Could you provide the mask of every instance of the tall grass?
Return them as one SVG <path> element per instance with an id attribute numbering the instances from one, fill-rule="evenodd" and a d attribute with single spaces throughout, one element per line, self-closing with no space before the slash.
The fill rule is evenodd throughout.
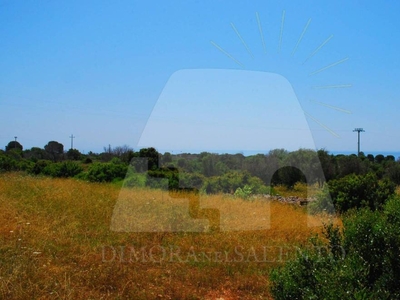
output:
<path id="1" fill-rule="evenodd" d="M 161 204 L 159 217 L 164 218 L 163 211 L 168 209 L 171 198 L 166 191 L 143 189 L 120 189 L 116 185 L 88 183 L 71 179 L 54 179 L 28 176 L 20 173 L 0 174 L 0 299 L 7 299 L 226 299 L 251 299 L 270 298 L 268 290 L 268 274 L 272 268 L 284 262 L 295 250 L 295 246 L 307 244 L 310 236 L 321 231 L 322 220 L 316 216 L 308 220 L 316 226 L 308 227 L 306 212 L 303 208 L 276 202 L 268 202 L 270 228 L 259 230 L 247 230 L 208 232 L 187 232 L 178 230 L 184 220 L 176 213 L 176 229 L 165 232 L 116 232 L 109 230 L 116 202 L 124 198 Z M 227 229 L 244 225 L 240 218 L 230 219 L 230 215 L 256 216 L 265 214 L 265 200 L 246 201 L 223 195 L 201 197 L 202 205 L 217 208 L 225 213 L 221 221 Z"/>

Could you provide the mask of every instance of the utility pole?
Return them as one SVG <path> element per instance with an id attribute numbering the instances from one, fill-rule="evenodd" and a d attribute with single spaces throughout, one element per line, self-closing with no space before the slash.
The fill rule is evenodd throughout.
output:
<path id="1" fill-rule="evenodd" d="M 73 140 L 75 137 L 75 135 L 74 137 L 72 133 L 70 137 L 71 141 L 71 149 L 73 149 Z"/>
<path id="2" fill-rule="evenodd" d="M 15 138 L 14 148 L 16 149 L 17 141 L 17 136 L 13 137 Z"/>
<path id="3" fill-rule="evenodd" d="M 362 129 L 364 128 L 356 128 L 352 131 L 354 132 L 358 132 L 358 157 L 360 154 L 360 132 L 366 132 Z"/>

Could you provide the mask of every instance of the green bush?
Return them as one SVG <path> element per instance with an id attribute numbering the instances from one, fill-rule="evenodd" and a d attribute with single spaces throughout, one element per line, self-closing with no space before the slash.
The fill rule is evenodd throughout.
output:
<path id="1" fill-rule="evenodd" d="M 344 212 L 352 208 L 368 207 L 373 210 L 380 209 L 387 199 L 394 194 L 395 189 L 395 185 L 387 179 L 382 180 L 378 180 L 375 174 L 371 173 L 365 175 L 349 175 L 337 180 L 330 181 L 328 185 L 333 204 L 339 212 Z"/>
<path id="2" fill-rule="evenodd" d="M 22 159 L 17 164 L 17 169 L 21 171 L 25 171 L 29 173 L 30 173 L 35 164 L 34 162 L 30 160 Z"/>
<path id="3" fill-rule="evenodd" d="M 243 172 L 231 171 L 226 173 L 221 176 L 214 176 L 206 179 L 202 189 L 208 194 L 219 193 L 228 193 L 233 194 L 238 188 L 242 188 L 246 185 L 250 186 L 253 194 L 265 194 L 270 192 L 269 188 L 265 186 L 262 180 L 257 177 L 252 176 L 247 172 Z"/>
<path id="4" fill-rule="evenodd" d="M 90 164 L 94 161 L 89 157 L 87 157 L 83 159 L 83 163 L 86 164 Z"/>
<path id="5" fill-rule="evenodd" d="M 0 172 L 17 170 L 17 161 L 4 154 L 0 154 Z"/>
<path id="6" fill-rule="evenodd" d="M 148 186 L 152 188 L 158 188 L 172 190 L 177 190 L 180 188 L 179 179 L 179 170 L 175 168 L 161 168 L 159 169 L 154 170 L 150 170 L 147 172 L 146 181 L 146 186 Z"/>
<path id="7" fill-rule="evenodd" d="M 237 188 L 234 194 L 234 196 L 240 198 L 245 199 L 249 199 L 252 194 L 253 194 L 253 190 L 251 186 L 247 185 L 246 185 L 242 188 Z"/>
<path id="8" fill-rule="evenodd" d="M 86 175 L 86 179 L 92 182 L 111 182 L 115 180 L 120 180 L 124 179 L 129 167 L 123 164 L 107 163 L 94 163 L 89 166 Z"/>
<path id="9" fill-rule="evenodd" d="M 331 225 L 325 227 L 326 244 L 319 238 L 315 239 L 311 249 L 302 249 L 296 257 L 282 266 L 272 271 L 270 277 L 272 282 L 271 291 L 274 299 L 400 299 L 400 257 L 397 252 L 400 247 L 400 198 L 392 197 L 384 206 L 382 211 L 373 211 L 368 208 L 353 210 L 345 215 L 343 219 L 343 232 Z M 318 245 L 325 245 L 326 251 L 322 251 Z"/>
<path id="10" fill-rule="evenodd" d="M 73 177 L 77 175 L 83 171 L 83 169 L 80 164 L 70 161 L 65 161 L 67 162 L 49 163 L 42 169 L 42 174 L 54 177 Z M 35 165 L 34 168 L 35 170 Z"/>
<path id="11" fill-rule="evenodd" d="M 52 162 L 48 160 L 39 160 L 36 162 L 35 163 L 30 171 L 30 173 L 35 174 L 33 175 L 38 175 L 44 172 L 42 171 L 50 164 L 52 164 Z"/>
<path id="12" fill-rule="evenodd" d="M 205 176 L 199 173 L 194 173 L 180 172 L 179 177 L 179 181 L 180 187 L 189 188 L 195 188 L 199 190 L 203 187 L 205 180 Z"/>
<path id="13" fill-rule="evenodd" d="M 398 185 L 400 185 L 400 164 L 398 163 L 392 163 L 388 168 L 386 171 L 386 174 L 389 179 L 393 182 Z"/>

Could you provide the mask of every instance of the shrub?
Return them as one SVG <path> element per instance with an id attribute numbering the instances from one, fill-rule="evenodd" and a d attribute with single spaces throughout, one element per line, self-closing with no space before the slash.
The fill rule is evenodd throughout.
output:
<path id="1" fill-rule="evenodd" d="M 249 199 L 253 192 L 252 187 L 248 185 L 246 185 L 242 188 L 237 188 L 234 194 L 235 197 L 238 197 L 244 199 Z"/>
<path id="2" fill-rule="evenodd" d="M 93 182 L 110 182 L 114 180 L 122 180 L 125 176 L 127 172 L 128 168 L 127 166 L 122 164 L 108 163 L 94 163 L 89 166 L 87 172 L 86 179 Z"/>
<path id="3" fill-rule="evenodd" d="M 16 170 L 17 168 L 17 161 L 13 159 L 6 155 L 0 154 L 0 172 L 3 171 L 9 171 Z"/>
<path id="4" fill-rule="evenodd" d="M 87 164 L 91 164 L 93 162 L 91 158 L 90 157 L 86 157 L 83 161 L 83 163 Z"/>
<path id="5" fill-rule="evenodd" d="M 18 162 L 16 167 L 17 167 L 18 170 L 25 171 L 29 173 L 34 166 L 35 163 L 32 161 L 24 159 L 23 159 Z"/>
<path id="6" fill-rule="evenodd" d="M 207 193 L 229 193 L 233 194 L 238 188 L 242 188 L 245 184 L 246 185 L 250 186 L 254 194 L 265 194 L 270 192 L 269 188 L 265 186 L 262 180 L 257 177 L 253 177 L 247 172 L 242 172 L 232 171 L 226 173 L 221 176 L 216 176 L 207 178 L 203 186 L 203 190 Z"/>
<path id="7" fill-rule="evenodd" d="M 42 173 L 49 176 L 56 177 L 73 177 L 77 175 L 83 171 L 83 169 L 80 165 L 80 164 L 70 161 L 65 161 L 67 162 L 57 163 L 49 163 L 43 168 L 41 173 Z"/>
<path id="8" fill-rule="evenodd" d="M 80 150 L 74 149 L 69 149 L 66 154 L 66 157 L 70 160 L 80 160 L 82 155 L 79 151 Z"/>
<path id="9" fill-rule="evenodd" d="M 330 225 L 325 227 L 325 251 L 321 251 L 319 245 L 324 245 L 322 239 L 316 238 L 311 249 L 302 249 L 295 258 L 284 265 L 272 271 L 271 276 L 272 285 L 271 292 L 275 299 L 399 299 L 400 295 L 400 259 L 398 252 L 400 245 L 400 198 L 392 197 L 384 206 L 383 211 L 373 211 L 368 208 L 348 212 L 343 219 L 344 232 Z"/>
<path id="10" fill-rule="evenodd" d="M 400 185 L 400 164 L 398 163 L 393 163 L 387 168 L 386 173 L 389 179 L 393 182 L 398 185 Z"/>
<path id="11" fill-rule="evenodd" d="M 35 163 L 30 171 L 30 173 L 37 175 L 41 174 L 46 167 L 53 162 L 50 161 L 48 160 L 39 160 L 36 162 Z"/>
<path id="12" fill-rule="evenodd" d="M 180 172 L 179 177 L 179 181 L 180 187 L 189 188 L 195 188 L 199 190 L 203 187 L 205 179 L 204 175 L 203 175 L 199 173 L 194 173 Z"/>
<path id="13" fill-rule="evenodd" d="M 173 190 L 177 190 L 180 188 L 179 181 L 179 170 L 175 168 L 159 168 L 161 169 L 153 170 L 149 170 L 147 173 L 146 181 L 146 185 L 153 188 L 157 188 Z"/>
<path id="14" fill-rule="evenodd" d="M 366 175 L 349 175 L 337 180 L 330 181 L 328 185 L 333 204 L 339 212 L 344 212 L 352 208 L 368 207 L 373 210 L 380 209 L 387 199 L 394 194 L 395 189 L 395 185 L 387 179 L 379 181 L 374 173 L 370 173 Z"/>

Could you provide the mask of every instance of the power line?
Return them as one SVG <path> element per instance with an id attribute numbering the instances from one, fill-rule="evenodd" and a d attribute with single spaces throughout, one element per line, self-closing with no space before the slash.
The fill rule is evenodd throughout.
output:
<path id="1" fill-rule="evenodd" d="M 354 132 L 358 132 L 358 157 L 360 154 L 360 132 L 366 132 L 362 129 L 364 128 L 356 128 L 352 131 Z"/>
<path id="2" fill-rule="evenodd" d="M 73 149 L 73 140 L 75 137 L 75 135 L 74 137 L 72 133 L 70 137 L 69 137 L 71 140 L 71 149 Z"/>

